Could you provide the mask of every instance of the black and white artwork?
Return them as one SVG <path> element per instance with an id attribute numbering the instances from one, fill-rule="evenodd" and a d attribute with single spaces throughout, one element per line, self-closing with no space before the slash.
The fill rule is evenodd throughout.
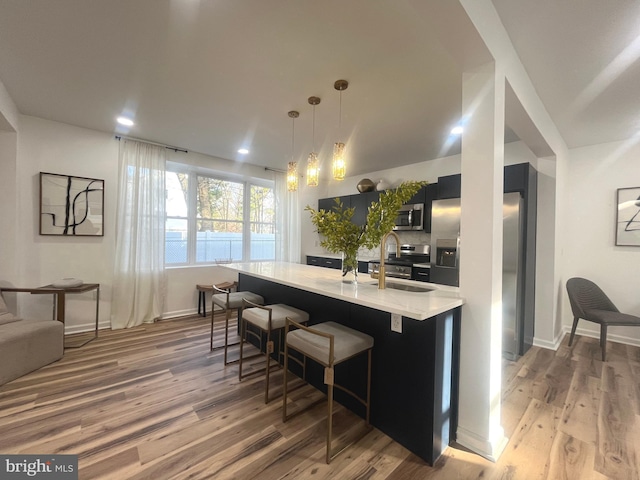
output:
<path id="1" fill-rule="evenodd" d="M 103 236 L 104 180 L 40 172 L 40 235 L 85 236 Z"/>
<path id="2" fill-rule="evenodd" d="M 616 245 L 621 246 L 640 246 L 640 187 L 622 188 L 617 190 L 617 205 L 616 228 Z"/>

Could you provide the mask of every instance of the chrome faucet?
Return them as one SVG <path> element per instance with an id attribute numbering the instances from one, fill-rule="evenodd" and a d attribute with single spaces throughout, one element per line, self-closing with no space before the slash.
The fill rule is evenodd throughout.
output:
<path id="1" fill-rule="evenodd" d="M 401 244 L 399 236 L 393 231 L 391 231 L 384 235 L 381 241 L 380 252 L 380 264 L 378 276 L 378 289 L 386 289 L 385 276 L 385 266 L 386 246 L 386 242 L 389 236 L 391 235 L 395 238 L 396 242 L 396 256 L 399 257 L 401 256 Z"/>

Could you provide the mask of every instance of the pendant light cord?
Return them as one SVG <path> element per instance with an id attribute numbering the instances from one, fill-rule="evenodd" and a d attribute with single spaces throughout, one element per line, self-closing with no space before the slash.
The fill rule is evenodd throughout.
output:
<path id="1" fill-rule="evenodd" d="M 342 96 L 342 90 L 340 90 L 339 93 L 339 124 L 338 128 L 339 134 L 340 136 L 341 128 L 341 114 Z"/>
<path id="2" fill-rule="evenodd" d="M 295 128 L 295 117 L 292 117 L 292 139 L 291 146 L 292 144 L 291 151 L 291 160 L 293 163 L 294 159 L 294 148 Z"/>
<path id="3" fill-rule="evenodd" d="M 315 105 L 313 105 L 313 113 L 312 118 L 313 116 L 312 123 L 312 152 L 316 153 L 315 152 Z"/>

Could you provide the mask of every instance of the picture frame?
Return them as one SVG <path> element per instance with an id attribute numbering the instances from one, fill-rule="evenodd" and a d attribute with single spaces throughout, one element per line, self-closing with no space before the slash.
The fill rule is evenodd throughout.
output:
<path id="1" fill-rule="evenodd" d="M 629 188 L 621 188 L 617 189 L 616 216 L 616 233 L 615 246 L 640 246 L 640 187 L 631 187 Z"/>
<path id="2" fill-rule="evenodd" d="M 40 172 L 39 221 L 39 235 L 69 236 L 73 237 L 86 236 L 104 236 L 104 180 L 91 178 L 43 172 Z"/>

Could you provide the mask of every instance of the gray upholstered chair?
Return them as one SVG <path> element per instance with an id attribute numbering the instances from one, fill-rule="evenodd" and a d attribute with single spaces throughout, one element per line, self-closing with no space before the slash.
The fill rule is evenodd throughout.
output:
<path id="1" fill-rule="evenodd" d="M 640 326 L 640 317 L 620 312 L 610 299 L 606 295 L 596 284 L 589 280 L 576 277 L 568 280 L 566 286 L 574 318 L 569 343 L 570 347 L 573 341 L 579 318 L 589 321 L 600 324 L 601 328 L 600 341 L 602 353 L 602 360 L 605 361 L 606 357 L 606 339 L 608 326 Z"/>

